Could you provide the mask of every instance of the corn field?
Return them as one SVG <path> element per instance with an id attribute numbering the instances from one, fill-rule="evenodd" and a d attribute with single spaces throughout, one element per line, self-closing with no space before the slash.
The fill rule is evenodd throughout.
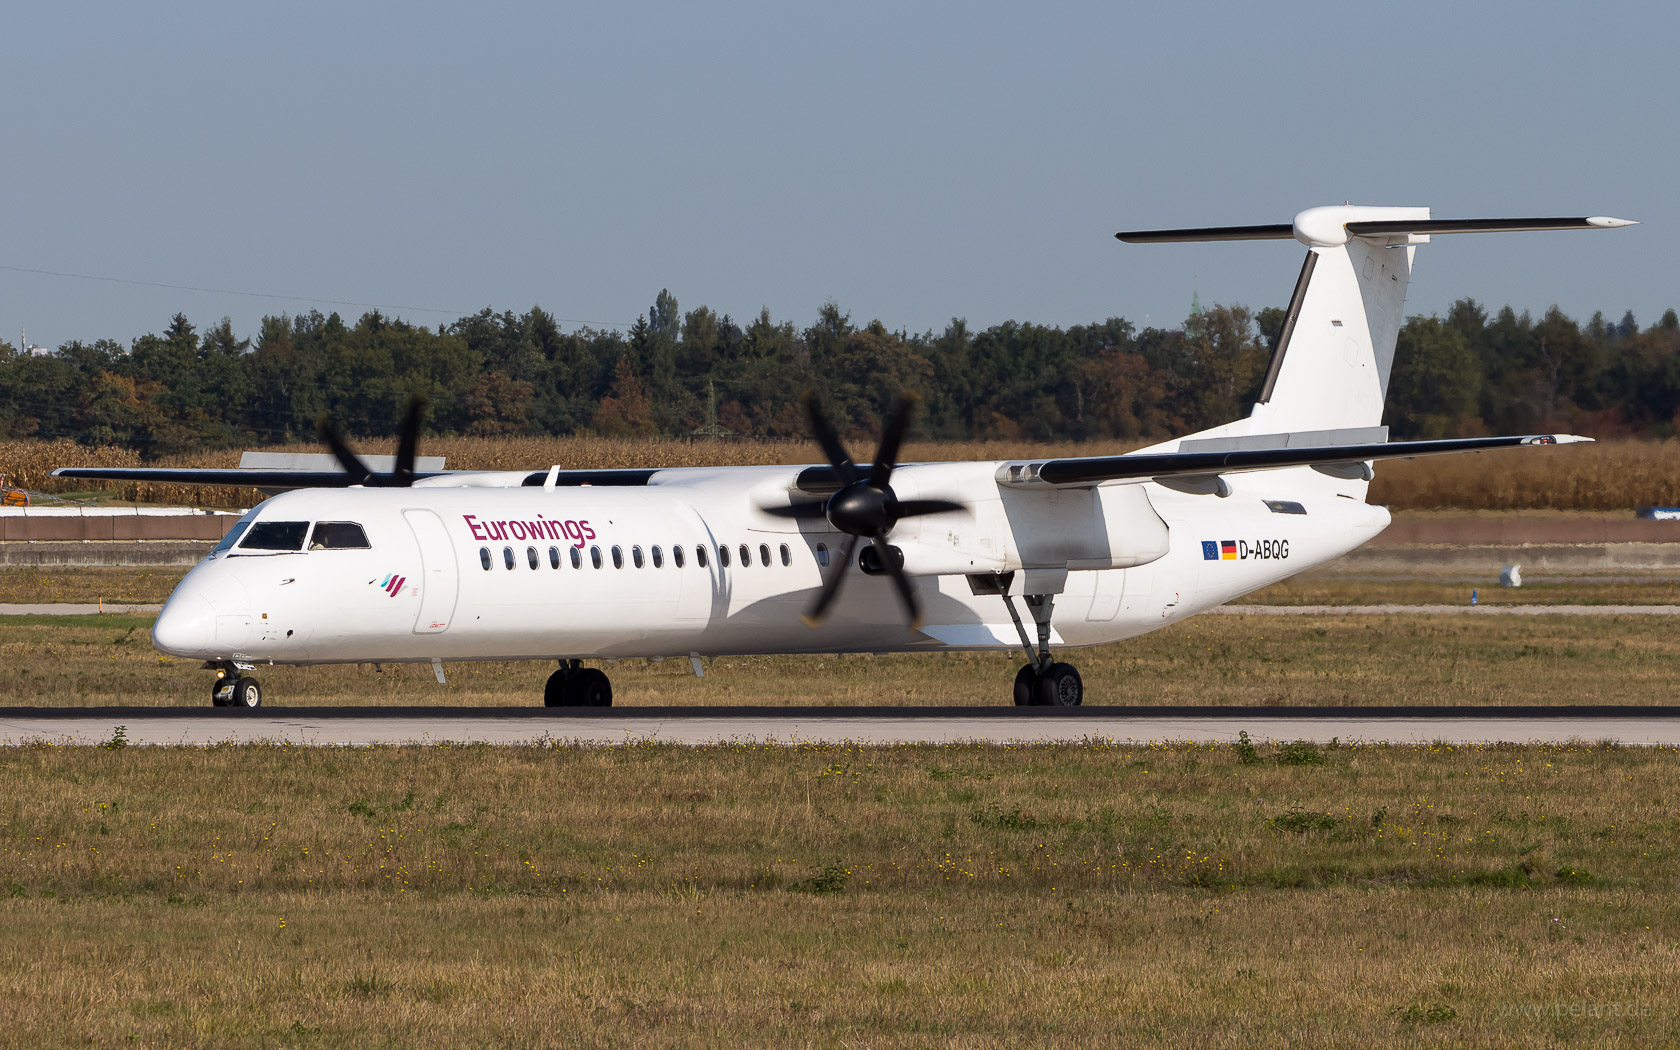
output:
<path id="1" fill-rule="evenodd" d="M 1502 451 L 1378 464 L 1370 499 L 1396 510 L 1444 509 L 1618 511 L 1645 505 L 1680 505 L 1680 443 L 1625 440 L 1567 447 Z M 672 440 L 578 436 L 553 438 L 438 438 L 425 441 L 422 454 L 445 456 L 451 469 L 535 470 L 558 464 L 567 469 L 811 463 L 821 458 L 811 442 L 779 440 Z M 41 493 L 103 492 L 124 500 L 182 506 L 249 507 L 262 498 L 255 490 L 152 483 L 102 484 L 49 478 L 50 469 L 60 466 L 140 466 L 136 452 L 118 447 L 87 447 L 68 442 L 0 441 L 0 472 L 6 484 Z M 1137 446 L 1123 442 L 1037 443 L 1014 441 L 906 442 L 902 461 L 1037 458 L 1118 454 Z M 169 458 L 153 465 L 177 467 L 237 467 L 239 451 L 219 450 Z M 368 442 L 360 448 L 370 454 L 394 452 L 393 442 Z M 293 445 L 265 451 L 320 452 L 319 446 Z M 871 456 L 874 449 L 860 445 L 851 450 L 859 460 Z"/>

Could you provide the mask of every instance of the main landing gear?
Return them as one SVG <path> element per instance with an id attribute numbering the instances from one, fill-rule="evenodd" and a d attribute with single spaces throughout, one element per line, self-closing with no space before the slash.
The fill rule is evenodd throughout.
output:
<path id="1" fill-rule="evenodd" d="M 597 707 L 610 707 L 612 703 L 612 689 L 607 675 L 598 669 L 582 667 L 580 659 L 560 660 L 560 668 L 548 678 L 544 691 L 544 704 L 548 707 L 576 706 Z"/>
<path id="2" fill-rule="evenodd" d="M 241 673 L 252 668 L 229 664 L 207 664 L 208 668 L 216 670 L 218 675 L 212 686 L 211 699 L 214 706 L 253 709 L 259 707 L 262 701 L 262 691 L 257 680 Z"/>
<path id="3" fill-rule="evenodd" d="M 1033 646 L 1005 582 L 999 589 L 1030 661 L 1017 674 L 1012 692 L 1016 706 L 1042 706 L 1073 707 L 1082 705 L 1083 693 L 1082 680 L 1076 668 L 1067 663 L 1053 661 L 1049 649 L 1050 626 L 1054 595 L 1048 594 L 1023 596 L 1037 628 L 1037 647 Z"/>

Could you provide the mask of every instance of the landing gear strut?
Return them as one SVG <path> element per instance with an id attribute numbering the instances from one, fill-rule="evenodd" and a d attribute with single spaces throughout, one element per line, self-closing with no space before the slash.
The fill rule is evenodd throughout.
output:
<path id="1" fill-rule="evenodd" d="M 612 689 L 607 675 L 598 669 L 582 667 L 580 659 L 560 660 L 560 668 L 547 679 L 544 691 L 544 704 L 548 707 L 576 706 L 607 707 L 612 706 Z"/>
<path id="2" fill-rule="evenodd" d="M 262 701 L 262 691 L 256 678 L 241 675 L 241 671 L 249 669 L 230 664 L 226 665 L 211 665 L 218 673 L 211 691 L 211 699 L 214 706 L 237 707 L 251 709 L 259 707 Z"/>
<path id="3" fill-rule="evenodd" d="M 999 589 L 1030 661 L 1017 672 L 1013 692 L 1014 701 L 1017 706 L 1046 706 L 1073 707 L 1082 705 L 1083 691 L 1082 678 L 1072 665 L 1052 660 L 1049 647 L 1050 627 L 1054 595 L 1048 594 L 1023 596 L 1037 628 L 1037 647 L 1033 645 L 1005 583 Z"/>

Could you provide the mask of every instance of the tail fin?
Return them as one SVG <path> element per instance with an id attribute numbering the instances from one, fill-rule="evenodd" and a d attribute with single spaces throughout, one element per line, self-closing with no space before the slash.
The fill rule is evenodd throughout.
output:
<path id="1" fill-rule="evenodd" d="M 1121 241 L 1143 242 L 1297 238 L 1309 248 L 1257 403 L 1242 432 L 1264 434 L 1378 427 L 1381 419 L 1416 246 L 1438 233 L 1611 228 L 1634 224 L 1627 220 L 1602 217 L 1570 218 L 1433 220 L 1427 208 L 1339 206 L 1310 209 L 1297 215 L 1293 224 L 1117 233 Z"/>

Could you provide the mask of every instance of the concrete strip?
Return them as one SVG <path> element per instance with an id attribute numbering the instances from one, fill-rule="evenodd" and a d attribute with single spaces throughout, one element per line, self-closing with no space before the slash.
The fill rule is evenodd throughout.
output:
<path id="1" fill-rule="evenodd" d="M 741 742 L 780 744 L 849 742 L 871 744 L 983 742 L 1005 744 L 1100 741 L 1142 744 L 1173 742 L 1229 743 L 1246 731 L 1254 742 L 1312 741 L 1316 742 L 1428 744 L 1438 741 L 1459 744 L 1599 742 L 1610 739 L 1624 744 L 1680 746 L 1680 720 L 1671 717 L 1555 718 L 1541 720 L 1501 717 L 1451 718 L 1332 717 L 1315 719 L 1248 717 L 1237 720 L 1160 718 L 1060 717 L 1041 721 L 979 714 L 958 718 L 881 717 L 835 719 L 814 712 L 810 718 L 723 719 L 703 716 L 644 719 L 603 716 L 557 720 L 545 717 L 311 719 L 306 717 L 184 720 L 53 719 L 9 718 L 0 721 L 0 743 L 14 745 L 37 740 L 66 745 L 96 745 L 111 741 L 119 724 L 129 744 L 205 746 L 210 744 L 269 742 L 302 745 L 338 745 L 478 743 L 512 745 L 548 742 L 591 744 L 664 743 L 690 745 Z"/>
<path id="2" fill-rule="evenodd" d="M 90 603 L 85 604 L 69 603 L 34 604 L 0 603 L 0 616 L 15 615 L 64 616 L 107 614 L 138 615 L 157 615 L 163 606 L 156 604 L 124 604 L 106 603 L 102 605 Z"/>

